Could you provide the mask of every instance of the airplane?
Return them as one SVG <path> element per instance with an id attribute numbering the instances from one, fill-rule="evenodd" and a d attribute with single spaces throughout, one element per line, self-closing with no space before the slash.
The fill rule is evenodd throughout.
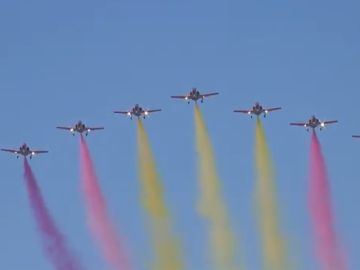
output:
<path id="1" fill-rule="evenodd" d="M 313 128 L 314 129 L 318 127 L 319 127 L 321 131 L 326 125 L 335 123 L 339 122 L 337 120 L 325 121 L 321 121 L 314 116 L 313 116 L 307 121 L 309 122 L 303 123 L 290 123 L 290 125 L 298 126 L 302 126 L 306 128 L 307 131 L 309 131 L 309 128 Z"/>
<path id="2" fill-rule="evenodd" d="M 56 127 L 58 129 L 67 130 L 71 132 L 74 137 L 75 133 L 76 132 L 82 134 L 84 131 L 86 136 L 87 136 L 89 132 L 96 130 L 102 130 L 105 128 L 103 127 L 87 127 L 82 121 L 78 121 L 74 126 L 70 127 L 64 127 L 60 126 Z"/>
<path id="3" fill-rule="evenodd" d="M 356 138 L 360 138 L 360 135 L 354 135 L 351 137 Z"/>
<path id="4" fill-rule="evenodd" d="M 218 92 L 214 92 L 205 94 L 201 94 L 197 89 L 198 88 L 192 88 L 192 89 L 189 93 L 189 94 L 181 96 L 171 96 L 171 98 L 180 99 L 182 99 L 186 100 L 189 105 L 191 100 L 194 100 L 192 101 L 196 102 L 199 100 L 203 103 L 205 97 L 214 96 L 212 95 L 216 95 L 220 94 Z"/>
<path id="5" fill-rule="evenodd" d="M 24 143 L 24 144 L 20 146 L 18 150 L 12 149 L 1 149 L 1 151 L 9 152 L 17 155 L 17 157 L 18 159 L 20 154 L 21 155 L 25 157 L 28 156 L 30 156 L 30 159 L 37 154 L 46 153 L 48 153 L 48 151 L 40 150 L 31 150 L 28 145 Z"/>
<path id="6" fill-rule="evenodd" d="M 281 107 L 267 108 L 267 109 L 262 106 L 259 102 L 256 102 L 252 109 L 248 110 L 234 110 L 234 112 L 243 113 L 250 115 L 251 119 L 253 115 L 259 116 L 263 114 L 265 118 L 269 112 L 270 112 L 278 110 L 281 110 Z"/>
<path id="7" fill-rule="evenodd" d="M 145 119 L 150 113 L 157 112 L 161 111 L 161 109 L 156 109 L 144 110 L 139 104 L 135 104 L 135 106 L 131 109 L 128 111 L 114 111 L 114 113 L 122 114 L 127 115 L 131 120 L 133 116 L 135 116 L 139 118 L 142 117 Z"/>

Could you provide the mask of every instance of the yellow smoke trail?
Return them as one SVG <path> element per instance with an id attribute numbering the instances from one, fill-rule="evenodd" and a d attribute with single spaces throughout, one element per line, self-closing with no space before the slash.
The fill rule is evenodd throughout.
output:
<path id="1" fill-rule="evenodd" d="M 150 228 L 152 239 L 152 243 L 155 257 L 155 261 L 152 268 L 154 270 L 179 270 L 183 269 L 183 263 L 180 251 L 180 247 L 178 242 L 172 231 L 171 223 L 168 211 L 163 196 L 163 192 L 159 175 L 156 169 L 155 161 L 153 156 L 147 135 L 142 122 L 138 119 L 138 153 L 140 169 L 140 176 L 143 192 L 142 197 L 144 206 L 150 218 Z"/>
<path id="2" fill-rule="evenodd" d="M 256 126 L 256 167 L 257 171 L 256 192 L 256 210 L 257 208 L 258 221 L 261 232 L 264 260 L 264 269 L 275 270 L 289 270 L 288 264 L 288 260 L 284 238 L 280 231 L 278 208 L 276 200 L 275 184 L 273 178 L 273 172 L 272 165 L 263 127 L 260 119 L 257 119 Z"/>
<path id="3" fill-rule="evenodd" d="M 221 195 L 220 180 L 217 173 L 214 155 L 202 114 L 198 106 L 196 104 L 195 109 L 196 145 L 199 157 L 199 175 L 201 196 L 199 206 L 200 213 L 207 219 L 210 229 L 209 228 L 210 247 L 216 269 L 221 270 L 237 270 L 242 269 L 236 265 L 235 256 L 234 237 L 229 222 L 225 204 Z"/>

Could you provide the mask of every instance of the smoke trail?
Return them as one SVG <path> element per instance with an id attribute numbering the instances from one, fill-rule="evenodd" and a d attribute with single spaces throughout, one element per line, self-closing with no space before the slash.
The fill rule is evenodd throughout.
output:
<path id="1" fill-rule="evenodd" d="M 311 141 L 310 172 L 309 204 L 315 235 L 315 243 L 317 255 L 318 256 L 323 270 L 344 270 L 347 268 L 343 259 L 339 251 L 339 248 L 337 244 L 336 234 L 333 223 L 334 219 L 331 206 L 329 182 L 327 175 L 325 163 L 321 149 L 320 143 L 318 139 L 315 131 L 313 131 Z"/>
<path id="2" fill-rule="evenodd" d="M 44 248 L 47 255 L 56 270 L 78 270 L 83 269 L 75 257 L 70 251 L 66 245 L 66 242 L 63 236 L 59 231 L 55 223 L 52 219 L 43 199 L 41 192 L 32 171 L 26 158 L 24 160 L 24 176 L 26 183 L 31 206 L 41 235 Z"/>
<path id="3" fill-rule="evenodd" d="M 81 135 L 80 140 L 81 172 L 82 172 L 82 188 L 85 198 L 87 212 L 88 222 L 90 228 L 101 249 L 106 260 L 115 270 L 123 270 L 130 269 L 129 263 L 124 249 L 107 212 L 107 207 L 99 186 L 89 150 L 84 138 Z"/>
<path id="4" fill-rule="evenodd" d="M 256 124 L 256 167 L 257 177 L 255 194 L 258 219 L 261 232 L 263 250 L 264 260 L 264 269 L 275 270 L 288 270 L 288 260 L 284 238 L 280 230 L 278 208 L 276 197 L 275 185 L 273 177 L 273 170 L 270 156 L 266 141 L 264 130 L 260 120 L 258 117 Z"/>
<path id="5" fill-rule="evenodd" d="M 196 141 L 198 154 L 200 190 L 201 194 L 199 205 L 200 212 L 208 222 L 209 227 L 209 234 L 211 251 L 216 269 L 223 270 L 237 270 L 242 268 L 237 266 L 235 260 L 235 246 L 233 233 L 230 224 L 226 207 L 221 193 L 220 180 L 217 171 L 213 151 L 203 117 L 197 104 L 195 107 L 195 117 Z"/>
<path id="6" fill-rule="evenodd" d="M 140 175 L 143 193 L 143 204 L 150 218 L 150 226 L 152 238 L 153 249 L 155 253 L 155 261 L 152 269 L 157 270 L 178 270 L 183 269 L 183 263 L 178 241 L 175 237 L 172 231 L 171 222 L 164 198 L 159 174 L 156 169 L 155 161 L 153 156 L 147 135 L 142 122 L 139 119 L 137 124 L 138 132 L 138 151 L 140 170 Z"/>

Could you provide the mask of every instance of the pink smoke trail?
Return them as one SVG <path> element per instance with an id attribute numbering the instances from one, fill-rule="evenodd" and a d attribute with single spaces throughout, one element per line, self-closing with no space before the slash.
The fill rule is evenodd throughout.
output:
<path id="1" fill-rule="evenodd" d="M 75 257 L 67 247 L 63 235 L 59 231 L 55 223 L 52 219 L 43 199 L 41 192 L 27 159 L 25 157 L 24 162 L 24 176 L 26 183 L 31 206 L 41 235 L 44 248 L 46 253 L 53 265 L 55 269 L 62 270 L 78 270 L 83 269 Z"/>
<path id="2" fill-rule="evenodd" d="M 333 225 L 334 219 L 331 206 L 331 200 L 329 182 L 326 170 L 325 161 L 321 150 L 321 146 L 315 131 L 313 131 L 311 141 L 310 172 L 309 204 L 315 235 L 315 244 L 316 252 L 323 270 L 344 270 L 347 268 L 340 252 L 337 240 L 336 232 Z"/>
<path id="3" fill-rule="evenodd" d="M 107 212 L 107 207 L 99 186 L 97 178 L 88 147 L 84 138 L 81 135 L 80 142 L 81 170 L 82 174 L 82 188 L 85 198 L 89 226 L 102 251 L 105 258 L 112 267 L 117 270 L 125 270 L 130 269 L 129 263 L 124 249 Z"/>

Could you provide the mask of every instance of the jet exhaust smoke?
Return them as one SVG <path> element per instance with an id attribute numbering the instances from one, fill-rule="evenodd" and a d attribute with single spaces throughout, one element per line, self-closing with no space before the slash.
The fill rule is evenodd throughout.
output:
<path id="1" fill-rule="evenodd" d="M 284 237 L 280 229 L 278 207 L 276 197 L 276 190 L 271 159 L 268 147 L 266 142 L 265 133 L 260 119 L 258 117 L 256 124 L 256 145 L 255 149 L 256 165 L 256 186 L 255 193 L 256 209 L 259 227 L 261 231 L 261 238 L 263 250 L 264 262 L 264 269 L 275 270 L 288 270 L 288 255 L 286 251 L 286 247 Z"/>
<path id="2" fill-rule="evenodd" d="M 116 270 L 126 270 L 131 269 L 126 252 L 121 241 L 107 212 L 107 207 L 100 188 L 87 144 L 83 136 L 80 136 L 80 141 L 81 179 L 82 190 L 83 192 L 86 205 L 88 224 L 92 233 L 98 244 L 107 262 Z"/>
<path id="3" fill-rule="evenodd" d="M 310 171 L 309 196 L 309 206 L 312 219 L 314 233 L 315 235 L 315 246 L 317 255 L 322 269 L 325 270 L 343 270 L 347 269 L 345 262 L 338 245 L 337 240 L 337 235 L 334 226 L 334 216 L 332 211 L 330 190 L 324 157 L 321 150 L 321 146 L 315 131 L 313 131 L 311 139 Z"/>
<path id="4" fill-rule="evenodd" d="M 195 110 L 196 144 L 198 155 L 198 167 L 199 179 L 201 198 L 200 196 L 199 206 L 200 214 L 208 221 L 209 231 L 210 251 L 212 255 L 214 264 L 216 269 L 236 270 L 243 269 L 236 264 L 236 260 L 234 236 L 229 220 L 227 211 L 221 192 L 221 183 L 216 168 L 216 164 L 211 144 L 202 114 L 197 104 L 196 103 Z"/>
<path id="5" fill-rule="evenodd" d="M 24 175 L 31 207 L 43 242 L 43 247 L 48 258 L 51 262 L 54 268 L 58 270 L 79 270 L 83 268 L 75 257 L 67 247 L 65 238 L 58 229 L 48 210 L 43 198 L 35 177 L 29 164 L 26 158 L 24 158 Z"/>
<path id="6" fill-rule="evenodd" d="M 150 229 L 152 240 L 152 244 L 155 255 L 155 260 L 152 267 L 153 270 L 179 270 L 184 269 L 182 255 L 180 251 L 180 246 L 178 240 L 174 235 L 168 209 L 165 202 L 160 177 L 157 171 L 154 157 L 152 153 L 148 137 L 144 128 L 143 124 L 139 118 L 137 123 L 138 135 L 138 146 L 139 172 L 142 188 L 142 203 L 149 217 L 150 223 Z"/>

